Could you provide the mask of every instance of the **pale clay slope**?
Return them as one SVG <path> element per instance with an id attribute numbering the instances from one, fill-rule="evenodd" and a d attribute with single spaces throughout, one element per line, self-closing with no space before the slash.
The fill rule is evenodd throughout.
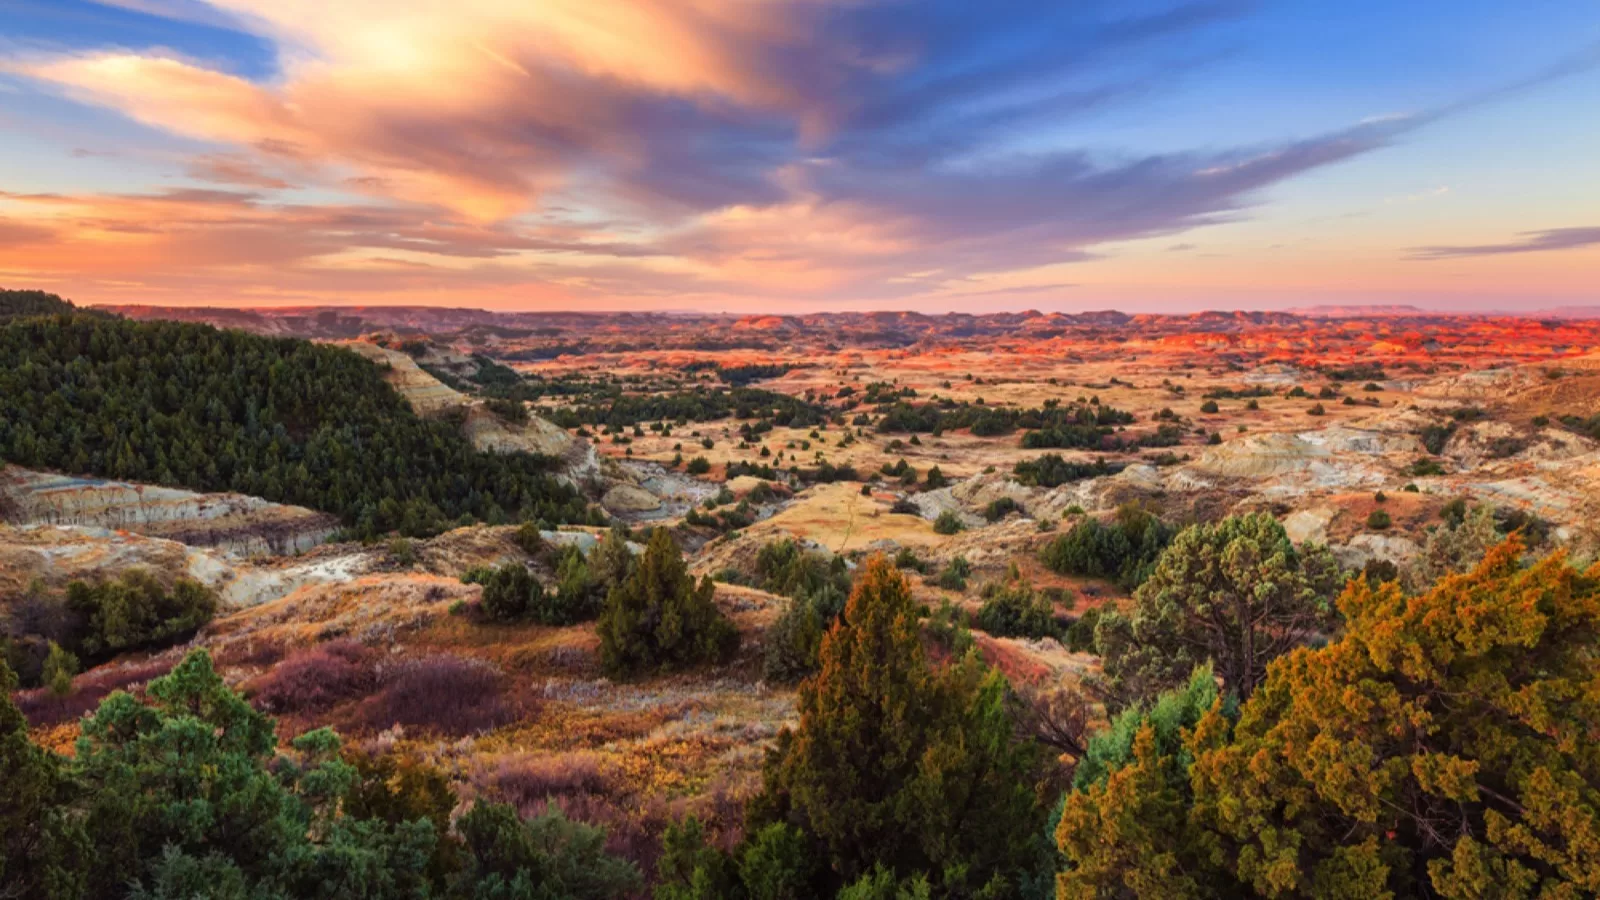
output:
<path id="1" fill-rule="evenodd" d="M 11 524 L 73 525 L 133 532 L 241 554 L 293 554 L 315 547 L 334 533 L 338 523 L 335 517 L 301 507 L 278 504 L 236 493 L 203 494 L 179 489 L 33 471 L 12 466 L 0 468 L 0 522 Z"/>
<path id="2" fill-rule="evenodd" d="M 421 368 L 409 355 L 366 342 L 354 341 L 342 345 L 385 367 L 385 378 L 410 404 L 419 415 L 429 416 L 463 408 L 467 415 L 462 430 L 477 449 L 495 453 L 531 452 L 560 460 L 562 477 L 575 486 L 589 488 L 602 482 L 605 476 L 601 459 L 593 446 L 536 415 L 523 424 L 507 423 L 487 411 L 480 402 L 452 389 Z"/>

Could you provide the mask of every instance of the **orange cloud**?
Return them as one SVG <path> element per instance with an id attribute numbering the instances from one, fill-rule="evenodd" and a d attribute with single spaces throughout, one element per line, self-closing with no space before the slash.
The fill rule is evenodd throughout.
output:
<path id="1" fill-rule="evenodd" d="M 805 18 L 829 3 L 734 0 L 544 0 L 536 4 L 511 4 L 490 0 L 451 0 L 402 4 L 381 0 L 213 0 L 211 5 L 279 41 L 283 74 L 274 84 L 261 84 L 171 56 L 120 52 L 61 56 L 14 63 L 9 68 L 88 103 L 106 106 L 170 133 L 324 166 L 332 179 L 373 188 L 392 199 L 443 205 L 484 222 L 522 212 L 582 167 L 608 166 L 623 170 L 644 164 L 649 140 L 631 121 L 639 93 L 772 111 L 793 118 L 807 134 L 823 134 L 832 113 L 826 79 L 799 79 L 772 61 L 790 51 L 819 63 L 828 55 Z"/>

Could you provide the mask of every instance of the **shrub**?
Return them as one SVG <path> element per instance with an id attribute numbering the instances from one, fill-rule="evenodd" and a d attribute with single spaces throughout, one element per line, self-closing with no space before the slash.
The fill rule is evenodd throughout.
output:
<path id="1" fill-rule="evenodd" d="M 775 682 L 795 682 L 816 671 L 819 650 L 824 633 L 843 608 L 843 596 L 827 590 L 819 597 L 806 596 L 790 600 L 784 611 L 766 633 L 762 677 Z"/>
<path id="2" fill-rule="evenodd" d="M 599 614 L 605 588 L 601 580 L 594 572 L 589 560 L 576 545 L 569 545 L 562 550 L 556 569 L 556 586 L 552 591 L 536 591 L 529 599 L 529 616 L 543 625 L 564 626 L 594 619 Z M 597 557 L 606 545 L 603 541 L 596 551 Z M 632 555 L 623 545 L 623 552 Z"/>
<path id="3" fill-rule="evenodd" d="M 627 580 L 609 591 L 598 623 L 603 666 L 612 674 L 627 675 L 729 660 L 738 648 L 738 633 L 713 602 L 714 586 L 710 578 L 703 578 L 697 586 L 689 575 L 678 544 L 666 529 L 654 529 L 642 559 Z"/>
<path id="4" fill-rule="evenodd" d="M 1109 579 L 1130 590 L 1143 582 L 1153 568 L 1161 552 L 1171 541 L 1177 530 L 1143 508 L 1129 505 L 1119 509 L 1115 520 L 1109 526 L 1095 519 L 1084 519 L 1067 532 L 1051 541 L 1041 552 L 1041 560 L 1050 570 L 1063 574 Z"/>
<path id="5" fill-rule="evenodd" d="M 1326 410 L 1321 403 L 1313 405 L 1308 411 L 1308 414 L 1312 416 L 1322 416 L 1326 414 Z"/>
<path id="6" fill-rule="evenodd" d="M 920 508 L 907 497 L 902 497 L 897 499 L 891 507 L 890 512 L 895 514 L 912 515 L 916 515 L 920 516 Z"/>
<path id="7" fill-rule="evenodd" d="M 173 643 L 188 637 L 215 615 L 217 600 L 216 594 L 193 579 L 180 577 L 169 592 L 148 570 L 137 569 L 127 572 L 120 580 L 97 583 L 73 582 L 67 588 L 67 607 L 84 622 L 79 646 L 86 656 L 97 658 L 123 651 Z"/>
<path id="8" fill-rule="evenodd" d="M 633 863 L 605 853 L 605 832 L 600 828 L 569 821 L 559 808 L 549 808 L 541 814 L 523 821 L 509 805 L 480 802 L 459 819 L 456 825 L 464 843 L 465 866 L 452 880 L 454 889 L 447 896 L 485 900 L 493 898 L 550 898 L 554 900 L 609 900 L 630 895 L 642 888 L 642 879 Z"/>
<path id="9" fill-rule="evenodd" d="M 1379 509 L 1375 509 L 1369 515 L 1366 521 L 1366 525 L 1369 529 L 1376 530 L 1386 530 L 1391 526 L 1392 522 L 1391 516 L 1386 511 Z"/>
<path id="10" fill-rule="evenodd" d="M 967 581 L 971 573 L 970 563 L 962 556 L 956 556 L 949 561 L 936 580 L 936 584 L 943 589 L 954 591 L 965 591 L 967 587 Z"/>
<path id="11" fill-rule="evenodd" d="M 51 640 L 48 644 L 48 652 L 42 667 L 41 681 L 56 697 L 65 697 L 73 691 L 73 678 L 78 672 L 79 662 L 76 656 L 65 650 L 57 643 Z"/>
<path id="12" fill-rule="evenodd" d="M 530 556 L 538 556 L 547 548 L 539 526 L 533 522 L 524 522 L 517 529 L 513 536 L 513 541 L 522 551 Z"/>
<path id="13" fill-rule="evenodd" d="M 952 510 L 945 510 L 938 515 L 933 524 L 933 529 L 935 533 L 943 535 L 952 535 L 963 531 L 965 527 L 959 515 Z"/>
<path id="14" fill-rule="evenodd" d="M 415 564 L 417 558 L 413 541 L 403 537 L 394 537 L 387 543 L 387 553 L 391 562 L 395 565 L 404 568 L 408 568 Z"/>
<path id="15" fill-rule="evenodd" d="M 976 617 L 976 625 L 985 632 L 998 637 L 1023 637 L 1033 639 L 1058 636 L 1060 630 L 1051 604 L 1033 590 L 1032 586 L 1018 579 L 1003 585 L 991 585 L 985 592 L 986 598 Z"/>
<path id="16" fill-rule="evenodd" d="M 984 517 L 987 522 L 996 522 L 1013 513 L 1025 514 L 1025 510 L 1013 497 L 1005 496 L 991 501 L 985 508 Z"/>
<path id="17" fill-rule="evenodd" d="M 688 475 L 702 475 L 707 473 L 711 470 L 711 465 L 708 459 L 703 456 L 696 456 L 688 462 L 685 470 Z"/>
<path id="18" fill-rule="evenodd" d="M 917 557 L 916 553 L 912 548 L 902 547 L 895 553 L 894 562 L 896 567 L 903 570 L 907 569 L 925 574 L 928 566 Z"/>
<path id="19" fill-rule="evenodd" d="M 600 764 L 601 758 L 596 753 L 580 751 L 562 753 L 518 754 L 500 759 L 486 775 L 495 796 L 513 804 L 520 812 L 535 809 L 540 802 L 551 798 L 585 794 L 602 794 L 609 790 L 611 780 Z"/>
<path id="20" fill-rule="evenodd" d="M 1446 474 L 1443 466 L 1437 461 L 1431 458 L 1422 458 L 1415 461 L 1409 469 L 1410 474 L 1416 477 L 1440 476 Z"/>
<path id="21" fill-rule="evenodd" d="M 1446 444 L 1455 431 L 1456 427 L 1454 422 L 1446 424 L 1431 424 L 1423 427 L 1419 433 L 1419 438 L 1428 452 L 1436 456 L 1442 453 Z"/>
<path id="22" fill-rule="evenodd" d="M 482 585 L 486 584 L 496 571 L 495 567 L 485 566 L 475 566 L 465 571 L 458 578 L 464 584 L 477 584 Z"/>
<path id="23" fill-rule="evenodd" d="M 1095 651 L 1095 632 L 1101 613 L 1101 607 L 1095 607 L 1087 610 L 1067 626 L 1064 633 L 1064 643 L 1070 651 L 1081 653 L 1091 653 Z"/>
<path id="24" fill-rule="evenodd" d="M 250 698 L 256 706 L 267 712 L 276 714 L 322 712 L 342 702 L 369 695 L 377 687 L 377 677 L 371 651 L 354 641 L 342 640 L 327 643 L 295 653 L 277 664 L 271 671 L 256 682 Z"/>
<path id="25" fill-rule="evenodd" d="M 503 623 L 517 621 L 527 614 L 533 595 L 542 593 L 542 588 L 524 565 L 513 563 L 493 570 L 483 585 L 482 606 L 485 616 L 492 621 Z"/>
<path id="26" fill-rule="evenodd" d="M 971 633 L 968 614 L 959 606 L 944 597 L 936 609 L 929 615 L 926 627 L 930 638 L 937 644 L 957 658 L 963 657 L 975 646 L 975 641 Z"/>
<path id="27" fill-rule="evenodd" d="M 935 465 L 930 468 L 926 474 L 925 479 L 925 484 L 928 489 L 934 489 L 941 488 L 947 485 L 948 481 L 939 466 Z"/>
<path id="28" fill-rule="evenodd" d="M 73 680 L 71 694 L 59 695 L 48 687 L 20 692 L 16 696 L 17 705 L 33 727 L 48 728 L 70 722 L 92 711 L 108 696 L 118 691 L 134 691 L 151 680 L 167 674 L 174 665 L 174 661 L 156 659 L 129 664 L 102 666 L 78 676 Z"/>
<path id="29" fill-rule="evenodd" d="M 386 729 L 396 725 L 449 736 L 462 736 L 489 731 L 515 720 L 521 711 L 506 697 L 506 679 L 496 668 L 484 661 L 445 654 L 441 654 L 386 664 L 379 671 L 380 691 L 363 703 L 358 718 L 372 729 Z"/>
<path id="30" fill-rule="evenodd" d="M 1218 404 L 1213 400 L 1207 400 L 1200 406 L 1200 412 L 1206 414 L 1215 414 L 1219 412 Z"/>
<path id="31" fill-rule="evenodd" d="M 1014 467 L 1014 475 L 1019 482 L 1033 486 L 1052 488 L 1066 483 L 1113 474 L 1122 470 L 1122 464 L 1108 465 L 1103 458 L 1096 458 L 1093 463 L 1071 462 L 1064 460 L 1059 454 L 1046 454 L 1035 459 L 1018 462 Z"/>
<path id="32" fill-rule="evenodd" d="M 760 548 L 755 561 L 756 585 L 764 590 L 790 597 L 811 596 L 829 588 L 840 595 L 839 607 L 850 589 L 850 579 L 844 558 L 806 550 L 791 538 L 767 543 Z"/>

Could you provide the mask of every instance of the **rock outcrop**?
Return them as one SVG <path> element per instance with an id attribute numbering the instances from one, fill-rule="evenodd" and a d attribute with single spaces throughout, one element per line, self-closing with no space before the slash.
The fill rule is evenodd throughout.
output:
<path id="1" fill-rule="evenodd" d="M 21 525 L 32 524 L 80 526 L 127 531 L 196 546 L 213 547 L 238 554 L 295 554 L 309 549 L 325 541 L 339 527 L 336 517 L 301 507 L 273 503 L 254 497 L 232 493 L 207 494 L 166 487 L 47 473 L 8 467 L 0 470 L 0 521 Z"/>

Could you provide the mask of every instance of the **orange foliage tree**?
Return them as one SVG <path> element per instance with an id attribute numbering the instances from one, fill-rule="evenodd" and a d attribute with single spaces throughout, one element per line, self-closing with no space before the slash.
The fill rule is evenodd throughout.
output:
<path id="1" fill-rule="evenodd" d="M 1086 791 L 1069 795 L 1057 837 L 1068 867 L 1058 877 L 1058 894 L 1064 897 L 1138 896 L 1583 897 L 1600 894 L 1600 566 L 1580 573 L 1559 553 L 1524 568 L 1518 538 L 1499 545 L 1469 574 L 1446 577 L 1423 595 L 1408 596 L 1396 585 L 1353 580 L 1338 602 L 1348 624 L 1342 637 L 1323 648 L 1297 650 L 1277 660 L 1234 724 L 1215 706 L 1188 736 L 1183 753 L 1163 759 L 1143 740 L 1133 762 Z M 1189 761 L 1187 782 L 1161 775 Z"/>

